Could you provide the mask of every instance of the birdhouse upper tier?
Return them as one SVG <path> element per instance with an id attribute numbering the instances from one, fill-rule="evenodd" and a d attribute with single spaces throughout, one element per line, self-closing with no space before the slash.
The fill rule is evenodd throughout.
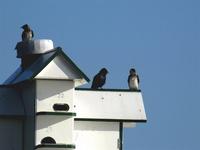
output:
<path id="1" fill-rule="evenodd" d="M 79 86 L 89 81 L 89 79 L 75 64 L 62 50 L 60 47 L 56 48 L 53 47 L 53 42 L 50 40 L 41 39 L 43 40 L 33 40 L 22 42 L 20 42 L 16 45 L 17 55 L 18 58 L 21 58 L 21 65 L 4 83 L 5 85 L 16 84 L 20 82 L 35 78 L 40 79 L 57 79 L 74 80 L 75 82 L 75 86 Z"/>

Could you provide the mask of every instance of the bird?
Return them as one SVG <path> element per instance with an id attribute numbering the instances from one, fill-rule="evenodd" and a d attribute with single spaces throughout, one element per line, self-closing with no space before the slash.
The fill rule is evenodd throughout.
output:
<path id="1" fill-rule="evenodd" d="M 34 38 L 34 33 L 33 32 L 28 24 L 26 24 L 20 27 L 24 30 L 22 33 L 22 41 L 27 41 L 32 40 L 33 36 Z"/>
<path id="2" fill-rule="evenodd" d="M 138 74 L 137 74 L 135 69 L 133 68 L 132 67 L 129 71 L 128 81 L 128 85 L 130 90 L 138 90 L 139 88 L 139 84 L 140 82 Z"/>
<path id="3" fill-rule="evenodd" d="M 108 70 L 106 68 L 102 68 L 94 77 L 92 82 L 91 89 L 100 89 L 98 88 L 102 89 L 102 86 L 105 84 L 106 80 L 106 75 L 108 74 Z"/>

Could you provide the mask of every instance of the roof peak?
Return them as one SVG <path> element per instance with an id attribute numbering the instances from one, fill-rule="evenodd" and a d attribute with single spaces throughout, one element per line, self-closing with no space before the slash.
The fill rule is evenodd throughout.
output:
<path id="1" fill-rule="evenodd" d="M 63 51 L 61 47 L 57 47 L 42 54 L 35 54 L 38 56 L 25 68 L 24 69 L 21 65 L 4 83 L 6 85 L 10 85 L 17 84 L 23 82 L 27 80 L 31 80 L 33 79 L 47 66 L 56 56 L 61 55 L 64 59 L 71 67 L 77 73 L 81 80 L 84 80 L 84 82 L 81 82 L 79 85 L 83 84 L 90 81 L 89 79 L 77 66 Z"/>

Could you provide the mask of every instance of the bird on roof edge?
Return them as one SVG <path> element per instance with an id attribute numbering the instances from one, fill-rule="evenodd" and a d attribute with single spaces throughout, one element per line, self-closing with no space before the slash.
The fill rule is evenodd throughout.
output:
<path id="1" fill-rule="evenodd" d="M 102 89 L 102 86 L 105 84 L 106 80 L 106 75 L 108 74 L 108 70 L 106 68 L 102 68 L 99 72 L 100 73 L 97 73 L 94 77 L 92 82 L 91 89 Z"/>
<path id="2" fill-rule="evenodd" d="M 129 71 L 128 81 L 128 85 L 130 90 L 138 90 L 139 88 L 139 82 L 140 82 L 138 74 L 137 74 L 135 69 L 133 68 L 132 67 Z"/>
<path id="3" fill-rule="evenodd" d="M 33 36 L 34 38 L 34 33 L 33 32 L 28 24 L 24 24 L 24 25 L 20 27 L 24 30 L 22 33 L 22 41 L 27 41 L 32 40 Z"/>

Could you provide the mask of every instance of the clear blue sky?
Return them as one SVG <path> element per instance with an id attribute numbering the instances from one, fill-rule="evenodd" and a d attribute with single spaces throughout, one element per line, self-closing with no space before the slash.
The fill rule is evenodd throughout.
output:
<path id="1" fill-rule="evenodd" d="M 127 80 L 128 72 L 130 67 L 135 67 L 140 75 L 141 85 L 148 122 L 145 124 L 138 124 L 136 128 L 126 129 L 124 133 L 124 150 L 195 150 L 200 149 L 200 116 L 200 56 L 200 0 L 31 0 L 1 0 L 0 3 L 0 69 L 1 67 L 0 81 L 3 82 L 19 65 L 20 61 L 16 58 L 16 54 L 14 48 L 17 42 L 21 40 L 21 31 L 20 26 L 26 23 L 30 24 L 35 33 L 35 39 L 41 39 L 45 38 L 54 40 L 54 46 L 60 46 L 91 79 L 101 67 L 107 67 L 110 72 L 108 76 L 105 88 L 127 88 Z"/>

